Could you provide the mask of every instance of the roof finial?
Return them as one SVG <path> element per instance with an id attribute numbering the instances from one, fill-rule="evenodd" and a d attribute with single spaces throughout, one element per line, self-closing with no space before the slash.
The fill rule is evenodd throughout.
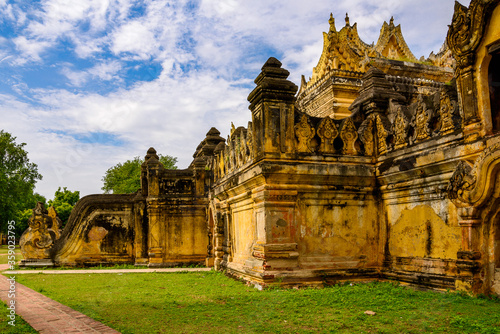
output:
<path id="1" fill-rule="evenodd" d="M 335 24 L 335 20 L 332 13 L 331 13 L 329 21 L 330 27 L 330 32 L 335 32 L 336 30 Z"/>
<path id="2" fill-rule="evenodd" d="M 390 23 L 391 27 L 392 26 L 394 25 L 394 18 L 395 17 L 391 16 Z"/>
<path id="3" fill-rule="evenodd" d="M 231 122 L 231 128 L 230 133 L 231 137 L 232 135 L 235 131 L 236 129 L 233 122 Z"/>
<path id="4" fill-rule="evenodd" d="M 346 15 L 345 20 L 346 26 L 347 26 L 351 25 L 349 23 L 349 17 L 347 12 Z"/>

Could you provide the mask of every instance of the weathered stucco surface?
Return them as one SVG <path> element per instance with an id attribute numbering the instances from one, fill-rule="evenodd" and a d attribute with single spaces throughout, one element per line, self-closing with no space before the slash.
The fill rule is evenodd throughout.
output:
<path id="1" fill-rule="evenodd" d="M 321 284 L 338 280 L 393 279 L 428 288 L 500 293 L 500 179 L 500 128 L 493 120 L 500 112 L 492 109 L 490 101 L 496 97 L 491 69 L 500 52 L 500 8 L 498 0 L 472 0 L 468 8 L 457 3 L 444 48 L 424 62 L 417 61 L 403 39 L 400 25 L 384 22 L 377 45 L 369 45 L 359 40 L 356 24 L 351 25 L 347 16 L 345 27 L 337 32 L 334 18 L 330 17 L 330 31 L 324 34 L 324 49 L 309 81 L 302 79 L 301 88 L 288 80 L 289 73 L 275 57 L 268 60 L 255 80 L 256 87 L 248 97 L 251 120 L 246 127 L 233 127 L 226 141 L 214 127 L 197 148 L 191 165 L 187 170 L 167 171 L 159 162 L 154 149 L 149 149 L 142 170 L 140 192 L 127 195 L 97 195 L 84 198 L 77 204 L 61 237 L 47 239 L 46 250 L 34 249 L 34 235 L 52 227 L 49 221 L 40 232 L 34 224 L 23 239 L 27 265 L 48 260 L 57 265 L 83 265 L 120 262 L 164 266 L 201 262 L 256 284 Z"/>

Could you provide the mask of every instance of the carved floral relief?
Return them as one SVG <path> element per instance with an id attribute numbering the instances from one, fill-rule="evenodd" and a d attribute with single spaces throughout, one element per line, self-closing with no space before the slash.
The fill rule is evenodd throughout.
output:
<path id="1" fill-rule="evenodd" d="M 295 125 L 295 134 L 297 138 L 298 142 L 297 151 L 301 153 L 312 153 L 313 151 L 311 147 L 311 141 L 315 134 L 315 130 L 309 123 L 308 118 L 305 113 L 301 118 L 300 122 Z"/>
<path id="2" fill-rule="evenodd" d="M 337 127 L 333 121 L 330 117 L 325 117 L 321 122 L 318 127 L 318 135 L 321 139 L 320 149 L 319 149 L 321 153 L 334 153 L 334 148 L 333 143 L 334 139 L 339 135 Z"/>
<path id="3" fill-rule="evenodd" d="M 343 141 L 344 145 L 343 150 L 343 154 L 350 155 L 357 155 L 357 150 L 355 147 L 355 142 L 358 138 L 358 134 L 355 125 L 350 117 L 344 120 L 342 125 L 342 129 L 340 133 L 340 136 Z"/>

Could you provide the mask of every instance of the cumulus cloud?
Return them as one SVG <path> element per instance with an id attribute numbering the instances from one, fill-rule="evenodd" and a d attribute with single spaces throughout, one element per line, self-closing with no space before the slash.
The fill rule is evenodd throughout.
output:
<path id="1" fill-rule="evenodd" d="M 41 60 L 40 54 L 48 48 L 51 44 L 46 41 L 40 41 L 36 40 L 28 39 L 24 36 L 20 36 L 12 40 L 14 43 L 17 49 L 22 53 L 22 57 L 17 59 L 17 64 L 22 65 L 29 61 L 40 62 Z"/>
<path id="2" fill-rule="evenodd" d="M 344 26 L 345 13 L 349 12 L 350 24 L 357 22 L 360 36 L 367 44 L 376 41 L 383 22 L 394 16 L 396 24 L 401 24 L 404 36 L 415 56 L 428 55 L 432 50 L 437 51 L 444 40 L 453 10 L 453 1 L 412 0 L 402 1 L 356 0 L 332 2 L 328 0 L 310 2 L 295 0 L 285 2 L 222 0 L 202 0 L 195 2 L 184 0 L 146 0 L 139 2 L 128 0 L 82 0 L 69 4 L 64 0 L 46 0 L 25 6 L 0 0 L 0 19 L 10 32 L 0 38 L 0 67 L 10 65 L 13 75 L 5 82 L 9 89 L 0 90 L 0 110 L 4 130 L 11 132 L 27 145 L 30 159 L 38 164 L 44 179 L 37 185 L 37 190 L 50 198 L 59 186 L 66 186 L 83 194 L 100 192 L 101 178 L 109 167 L 138 155 L 143 156 L 151 145 L 161 153 L 178 157 L 180 168 L 187 167 L 198 144 L 213 125 L 227 137 L 232 120 L 236 126 L 245 125 L 251 118 L 246 98 L 263 63 L 271 56 L 279 58 L 291 73 L 290 79 L 299 85 L 301 73 L 309 77 L 322 51 L 322 32 L 327 31 L 330 12 L 334 14 L 338 31 Z M 61 83 L 43 84 L 49 77 L 33 81 L 28 80 L 41 69 L 61 76 Z"/>

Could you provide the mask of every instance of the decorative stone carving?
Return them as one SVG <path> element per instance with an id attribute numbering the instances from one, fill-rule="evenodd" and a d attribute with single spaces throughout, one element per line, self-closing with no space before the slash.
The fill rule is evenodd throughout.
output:
<path id="1" fill-rule="evenodd" d="M 410 50 L 404 39 L 402 34 L 400 25 L 394 26 L 394 17 L 391 17 L 389 24 L 385 21 L 380 31 L 380 35 L 376 45 L 375 46 L 375 50 L 380 54 L 391 59 L 405 58 L 413 61 L 417 60 Z"/>
<path id="2" fill-rule="evenodd" d="M 231 164 L 231 169 L 233 170 L 237 168 L 238 166 L 237 156 L 236 151 L 236 144 L 237 146 L 236 140 L 234 140 L 231 138 L 230 137 L 229 144 L 229 153 Z"/>
<path id="3" fill-rule="evenodd" d="M 468 8 L 455 1 L 454 12 L 452 22 L 449 28 L 446 40 L 448 45 L 452 51 L 457 62 L 457 68 L 459 71 L 465 69 L 474 62 L 475 52 L 481 41 L 482 36 L 484 32 L 485 21 L 498 1 L 496 0 L 480 0 L 482 1 L 473 0 Z"/>
<path id="4" fill-rule="evenodd" d="M 430 131 L 429 126 L 430 112 L 427 108 L 422 96 L 423 95 L 419 95 L 418 97 L 416 110 L 415 114 L 412 119 L 412 124 L 414 128 L 415 132 L 413 138 L 413 142 L 419 142 L 430 138 Z"/>
<path id="5" fill-rule="evenodd" d="M 477 207 L 484 203 L 491 198 L 493 192 L 498 186 L 495 184 L 500 166 L 500 142 L 497 142 L 486 148 L 475 161 L 472 167 L 465 161 L 461 161 L 458 165 L 453 175 L 450 180 L 448 187 L 448 195 L 457 207 L 466 207 L 470 206 Z"/>
<path id="6" fill-rule="evenodd" d="M 254 143 L 252 126 L 252 122 L 248 122 L 248 124 L 246 136 L 246 144 L 248 148 L 248 155 L 249 159 L 252 159 L 254 156 Z"/>
<path id="7" fill-rule="evenodd" d="M 398 106 L 396 116 L 394 120 L 393 126 L 394 142 L 394 149 L 404 148 L 407 144 L 407 134 L 408 122 L 404 114 L 401 106 Z"/>
<path id="8" fill-rule="evenodd" d="M 238 154 L 240 162 L 240 166 L 244 164 L 247 160 L 247 152 L 246 135 L 245 131 L 241 131 L 239 139 L 239 154 Z"/>
<path id="9" fill-rule="evenodd" d="M 455 170 L 449 182 L 447 190 L 448 191 L 448 195 L 450 199 L 456 199 L 460 197 L 464 190 L 470 189 L 474 185 L 475 181 L 474 177 L 470 175 L 472 168 L 468 163 L 464 161 L 460 161 Z"/>
<path id="10" fill-rule="evenodd" d="M 338 135 L 338 130 L 336 125 L 330 117 L 326 117 L 319 124 L 317 132 L 319 137 L 321 138 L 321 142 L 319 150 L 322 153 L 334 153 L 333 141 Z"/>
<path id="11" fill-rule="evenodd" d="M 344 144 L 342 153 L 346 155 L 357 155 L 357 150 L 355 147 L 355 142 L 358 138 L 358 134 L 355 126 L 352 120 L 352 118 L 348 117 L 342 122 L 341 126 L 342 128 L 340 132 L 340 136 Z"/>
<path id="12" fill-rule="evenodd" d="M 440 95 L 440 107 L 439 111 L 440 117 L 440 134 L 444 135 L 454 131 L 454 126 L 452 116 L 454 108 L 454 104 L 451 102 L 450 98 L 443 89 Z"/>
<path id="13" fill-rule="evenodd" d="M 46 210 L 42 202 L 38 202 L 33 210 L 32 216 L 30 217 L 28 223 L 29 227 L 22 235 L 19 243 L 21 247 L 22 254 L 25 260 L 42 259 L 50 259 L 49 251 L 56 240 L 60 238 L 61 233 L 60 228 L 61 222 L 54 208 L 50 206 L 49 210 Z"/>
<path id="14" fill-rule="evenodd" d="M 219 173 L 219 177 L 223 177 L 224 176 L 226 172 L 225 171 L 225 163 L 224 150 L 220 152 L 218 156 L 218 161 Z"/>
<path id="15" fill-rule="evenodd" d="M 227 143 L 224 153 L 224 158 L 225 172 L 228 173 L 232 170 L 233 166 L 231 156 L 231 145 L 230 138 L 228 135 Z"/>
<path id="16" fill-rule="evenodd" d="M 456 61 L 455 73 L 457 77 L 458 89 L 461 99 L 462 108 L 464 115 L 463 121 L 465 125 L 473 123 L 479 120 L 477 101 L 476 100 L 477 92 L 473 69 L 477 49 L 481 43 L 487 20 L 496 5 L 498 5 L 498 0 L 473 0 L 468 8 L 462 5 L 456 0 L 455 5 L 453 19 L 448 31 L 446 41 L 451 50 Z"/>
<path id="17" fill-rule="evenodd" d="M 376 120 L 377 135 L 377 139 L 378 151 L 379 155 L 383 155 L 383 154 L 387 153 L 387 143 L 386 139 L 389 134 L 388 129 L 387 131 L 380 115 L 377 115 Z"/>
<path id="18" fill-rule="evenodd" d="M 362 123 L 358 132 L 361 140 L 363 142 L 365 150 L 365 155 L 368 156 L 373 156 L 375 152 L 374 133 L 374 122 L 372 117 L 369 117 Z"/>
<path id="19" fill-rule="evenodd" d="M 309 123 L 307 115 L 303 114 L 301 118 L 300 122 L 295 125 L 295 134 L 298 140 L 297 152 L 302 153 L 312 153 L 313 151 L 311 147 L 311 141 L 315 134 L 315 130 Z"/>
<path id="20" fill-rule="evenodd" d="M 216 178 L 220 178 L 225 174 L 224 167 L 224 156 L 225 146 L 224 142 L 220 142 L 216 147 L 214 150 L 215 160 L 215 176 Z"/>

